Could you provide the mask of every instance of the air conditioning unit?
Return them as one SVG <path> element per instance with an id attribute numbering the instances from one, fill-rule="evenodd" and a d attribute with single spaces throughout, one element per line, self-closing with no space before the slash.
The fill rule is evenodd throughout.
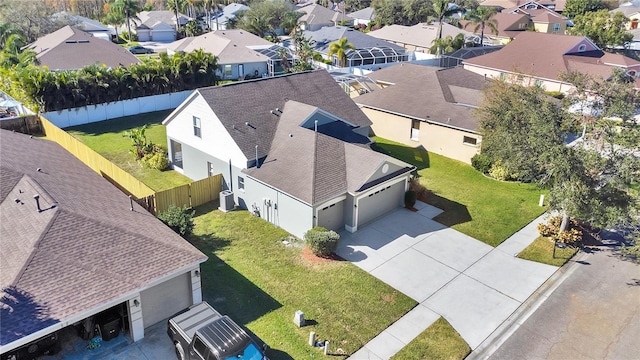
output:
<path id="1" fill-rule="evenodd" d="M 220 203 L 219 210 L 226 212 L 234 210 L 235 207 L 234 198 L 233 192 L 229 190 L 225 190 L 221 192 L 220 193 Z"/>

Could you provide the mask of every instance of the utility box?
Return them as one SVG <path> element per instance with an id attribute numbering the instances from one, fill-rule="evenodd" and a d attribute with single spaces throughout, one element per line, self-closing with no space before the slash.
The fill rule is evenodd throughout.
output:
<path id="1" fill-rule="evenodd" d="M 304 313 L 301 311 L 299 310 L 295 312 L 294 318 L 294 322 L 298 327 L 302 327 L 305 326 L 305 322 Z"/>
<path id="2" fill-rule="evenodd" d="M 234 197 L 233 192 L 229 190 L 225 190 L 221 192 L 220 193 L 220 203 L 219 210 L 224 212 L 228 212 L 234 210 L 235 206 Z"/>

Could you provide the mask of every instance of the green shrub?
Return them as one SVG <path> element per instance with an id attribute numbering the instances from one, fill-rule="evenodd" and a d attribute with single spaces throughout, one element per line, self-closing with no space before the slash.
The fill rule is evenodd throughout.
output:
<path id="1" fill-rule="evenodd" d="M 554 97 L 554 98 L 562 100 L 565 96 L 566 95 L 562 92 L 558 91 L 546 91 L 545 94 L 549 96 Z"/>
<path id="2" fill-rule="evenodd" d="M 485 154 L 481 153 L 477 154 L 472 157 L 471 162 L 472 166 L 478 171 L 484 174 L 487 174 L 490 170 L 493 163 L 493 159 L 489 156 Z"/>
<path id="3" fill-rule="evenodd" d="M 322 257 L 327 257 L 334 253 L 337 247 L 338 241 L 340 237 L 335 231 L 326 229 L 322 227 L 315 227 L 304 233 L 304 238 L 313 254 Z"/>
<path id="4" fill-rule="evenodd" d="M 508 170 L 498 162 L 495 162 L 491 167 L 488 174 L 493 178 L 495 179 L 504 181 L 509 179 L 510 178 Z"/>
<path id="5" fill-rule="evenodd" d="M 573 218 L 569 218 L 566 231 L 560 233 L 560 229 L 562 221 L 562 216 L 555 216 L 550 218 L 546 224 L 540 222 L 537 226 L 539 233 L 543 236 L 558 242 L 572 245 L 580 241 L 583 237 L 583 233 L 579 228 L 579 224 L 577 220 Z"/>
<path id="6" fill-rule="evenodd" d="M 412 190 L 407 190 L 409 191 L 406 191 L 404 199 L 405 205 L 407 208 L 411 208 L 415 205 L 417 196 L 416 192 Z"/>
<path id="7" fill-rule="evenodd" d="M 168 168 L 169 162 L 167 157 L 164 153 L 158 152 L 147 154 L 141 159 L 142 164 L 147 167 L 159 170 L 164 170 Z"/>
<path id="8" fill-rule="evenodd" d="M 194 226 L 193 217 L 195 213 L 195 210 L 190 210 L 187 206 L 181 207 L 172 204 L 166 211 L 162 212 L 157 217 L 173 230 L 177 233 L 184 237 L 189 235 L 192 233 Z"/>

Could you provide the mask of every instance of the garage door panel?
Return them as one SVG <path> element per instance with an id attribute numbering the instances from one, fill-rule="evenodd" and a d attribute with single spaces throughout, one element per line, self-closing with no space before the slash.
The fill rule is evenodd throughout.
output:
<path id="1" fill-rule="evenodd" d="M 192 296 L 191 288 L 190 273 L 185 273 L 141 292 L 140 296 L 141 302 L 144 328 L 146 328 L 161 321 L 178 312 L 192 305 L 191 295 Z"/>
<path id="2" fill-rule="evenodd" d="M 344 228 L 344 202 L 342 201 L 335 204 L 322 208 L 318 210 L 318 226 L 320 226 L 330 230 L 339 231 Z"/>
<path id="3" fill-rule="evenodd" d="M 358 200 L 358 225 L 359 227 L 401 206 L 404 196 L 405 183 L 402 181 L 388 187 L 381 188 L 375 192 Z"/>

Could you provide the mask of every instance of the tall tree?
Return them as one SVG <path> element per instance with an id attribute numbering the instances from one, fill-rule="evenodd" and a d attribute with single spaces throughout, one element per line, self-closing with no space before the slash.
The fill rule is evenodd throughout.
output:
<path id="1" fill-rule="evenodd" d="M 355 46 L 349 42 L 347 38 L 345 37 L 340 39 L 329 44 L 328 51 L 327 55 L 330 57 L 335 54 L 341 67 L 346 66 L 347 62 L 347 55 L 350 50 L 354 50 Z"/>
<path id="2" fill-rule="evenodd" d="M 187 0 L 167 0 L 167 5 L 168 9 L 174 12 L 176 23 L 176 31 L 179 32 L 181 26 L 179 20 L 179 13 L 183 13 L 185 9 L 188 4 Z"/>
<path id="3" fill-rule="evenodd" d="M 129 36 L 128 37 L 128 41 L 130 42 L 132 37 L 131 26 L 131 20 L 140 20 L 137 16 L 141 9 L 140 4 L 137 0 L 115 0 L 111 8 L 115 11 L 120 13 L 120 14 L 124 15 L 126 23 Z"/>
<path id="4" fill-rule="evenodd" d="M 587 37 L 593 41 L 596 45 L 602 48 L 622 46 L 629 42 L 634 36 L 626 31 L 625 25 L 629 20 L 623 13 L 619 12 L 611 13 L 607 10 L 600 10 L 593 12 L 588 12 L 582 15 L 576 16 L 574 20 L 574 26 L 568 29 L 568 33 L 574 35 L 582 35 Z"/>
<path id="5" fill-rule="evenodd" d="M 4 49 L 7 39 L 12 35 L 21 35 L 24 37 L 21 30 L 16 26 L 12 23 L 0 23 L 0 50 Z"/>
<path id="6" fill-rule="evenodd" d="M 449 35 L 444 38 L 438 39 L 433 39 L 433 45 L 430 49 L 430 53 L 438 55 L 445 53 L 454 51 L 460 49 L 464 46 L 465 40 L 464 36 L 461 32 L 454 37 Z"/>
<path id="7" fill-rule="evenodd" d="M 497 20 L 492 16 L 497 12 L 495 8 L 485 7 L 478 7 L 477 9 L 466 14 L 465 17 L 469 22 L 465 26 L 465 28 L 470 25 L 474 26 L 473 32 L 476 33 L 480 30 L 481 41 L 480 42 L 480 46 L 483 46 L 485 30 L 488 26 L 492 33 L 497 34 L 498 30 L 497 28 L 498 24 Z"/>
<path id="8" fill-rule="evenodd" d="M 112 25 L 113 25 L 114 28 L 116 32 L 116 42 L 117 42 L 121 41 L 119 39 L 118 28 L 125 22 L 125 18 L 123 14 L 115 10 L 109 10 L 109 11 L 102 20 L 105 24 Z"/>
<path id="9" fill-rule="evenodd" d="M 13 27 L 18 28 L 25 37 L 27 42 L 30 43 L 40 37 L 53 32 L 61 28 L 66 25 L 71 25 L 69 17 L 57 17 L 51 16 L 57 11 L 54 7 L 48 6 L 44 0 L 32 0 L 28 1 L 18 0 L 0 0 L 0 23 L 11 23 Z"/>
<path id="10" fill-rule="evenodd" d="M 602 0 L 567 0 L 562 15 L 567 17 L 570 19 L 574 19 L 576 16 L 583 15 L 588 12 L 598 11 L 599 10 L 606 9 L 606 7 Z"/>
<path id="11" fill-rule="evenodd" d="M 433 19 L 438 22 L 438 28 L 437 39 L 442 39 L 442 35 L 443 23 L 445 19 L 460 11 L 460 9 L 456 7 L 451 7 L 448 0 L 435 0 L 433 3 Z"/>

